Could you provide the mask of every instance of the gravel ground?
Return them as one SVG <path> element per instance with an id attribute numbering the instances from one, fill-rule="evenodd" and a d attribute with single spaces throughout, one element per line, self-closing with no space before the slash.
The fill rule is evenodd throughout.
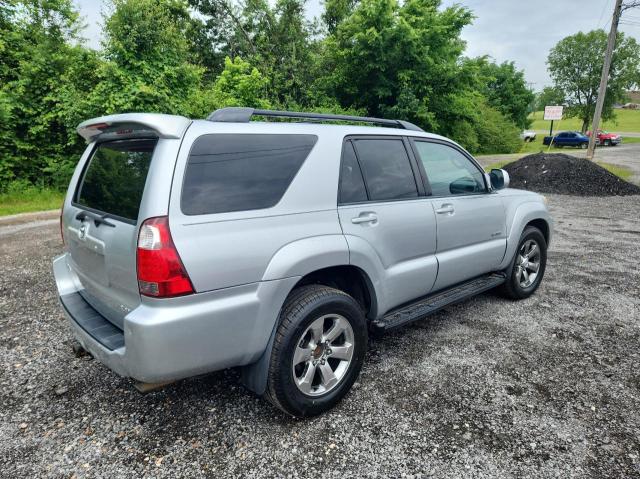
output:
<path id="1" fill-rule="evenodd" d="M 57 304 L 50 262 L 62 250 L 56 223 L 12 231 L 0 238 L 0 471 L 2 477 L 263 477 L 582 477 L 605 478 L 640 477 L 640 365 L 638 309 L 640 301 L 640 197 L 585 198 L 549 196 L 557 226 L 545 279 L 537 295 L 516 303 L 486 294 L 372 342 L 362 374 L 352 393 L 335 410 L 312 420 L 292 420 L 241 388 L 235 371 L 226 371 L 181 382 L 162 391 L 143 396 L 96 361 L 75 358 L 70 349 L 70 334 Z"/>

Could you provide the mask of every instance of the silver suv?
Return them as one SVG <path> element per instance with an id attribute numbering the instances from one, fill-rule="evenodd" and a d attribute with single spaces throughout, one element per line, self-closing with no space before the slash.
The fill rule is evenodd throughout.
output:
<path id="1" fill-rule="evenodd" d="M 61 229 L 66 251 L 52 263 L 60 299 L 81 353 L 86 351 L 119 375 L 133 378 L 142 391 L 183 378 L 231 367 L 241 368 L 243 384 L 289 414 L 301 416 L 317 415 L 336 404 L 349 390 L 361 370 L 369 334 L 380 333 L 424 317 L 448 305 L 498 286 L 509 298 L 526 298 L 538 288 L 544 273 L 552 222 L 542 196 L 508 188 L 508 173 L 498 169 L 486 175 L 476 161 L 456 143 L 397 120 L 236 108 L 225 108 L 202 120 L 159 114 L 123 114 L 98 118 L 79 124 L 78 131 L 89 143 L 73 175 L 62 210 Z M 287 116 L 298 121 L 265 121 Z"/>

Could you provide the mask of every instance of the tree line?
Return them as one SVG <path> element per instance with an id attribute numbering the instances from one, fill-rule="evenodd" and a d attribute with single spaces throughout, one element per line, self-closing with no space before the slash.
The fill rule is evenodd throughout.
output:
<path id="1" fill-rule="evenodd" d="M 581 32 L 567 37 L 558 42 L 551 50 L 546 63 L 554 86 L 545 87 L 538 96 L 536 103 L 537 110 L 543 110 L 546 105 L 565 105 L 564 117 L 577 117 L 582 123 L 581 129 L 583 133 L 589 128 L 594 115 L 607 41 L 607 33 L 600 29 L 585 33 Z M 603 108 L 602 118 L 606 121 L 615 117 L 614 105 L 625 101 L 626 90 L 640 86 L 640 47 L 634 38 L 628 37 L 619 31 L 616 41 Z"/>
<path id="2" fill-rule="evenodd" d="M 103 16 L 102 48 L 91 50 L 82 39 L 82 20 L 71 0 L 0 0 L 0 191 L 14 181 L 64 188 L 84 146 L 74 128 L 88 118 L 122 112 L 162 112 L 202 119 L 218 107 L 239 106 L 357 114 L 409 120 L 427 130 L 450 137 L 474 153 L 503 153 L 517 151 L 521 143 L 518 133 L 529 125 L 528 115 L 535 97 L 512 62 L 497 64 L 488 57 L 467 58 L 463 54 L 465 45 L 459 34 L 474 19 L 471 11 L 459 5 L 443 9 L 438 0 L 326 0 L 321 17 L 310 21 L 304 13 L 304 0 L 131 0 L 111 0 Z"/>

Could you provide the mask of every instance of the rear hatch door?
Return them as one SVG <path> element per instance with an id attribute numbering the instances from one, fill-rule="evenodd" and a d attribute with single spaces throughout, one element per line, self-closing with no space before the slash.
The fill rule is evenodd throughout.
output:
<path id="1" fill-rule="evenodd" d="M 63 224 L 66 246 L 71 257 L 70 266 L 77 273 L 83 288 L 80 292 L 89 303 L 112 323 L 122 329 L 124 316 L 140 303 L 136 268 L 137 224 L 147 176 L 158 140 L 152 137 L 146 138 L 133 137 L 95 142 L 75 184 L 70 188 L 71 199 L 66 202 L 63 214 Z"/>

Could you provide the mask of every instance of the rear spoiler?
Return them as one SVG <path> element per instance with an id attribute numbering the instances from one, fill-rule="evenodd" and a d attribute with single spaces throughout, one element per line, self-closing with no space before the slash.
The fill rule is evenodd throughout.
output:
<path id="1" fill-rule="evenodd" d="M 182 116 L 151 113 L 125 113 L 99 117 L 85 121 L 78 125 L 77 131 L 88 143 L 99 140 L 107 140 L 153 136 L 162 138 L 180 139 L 192 120 Z"/>

